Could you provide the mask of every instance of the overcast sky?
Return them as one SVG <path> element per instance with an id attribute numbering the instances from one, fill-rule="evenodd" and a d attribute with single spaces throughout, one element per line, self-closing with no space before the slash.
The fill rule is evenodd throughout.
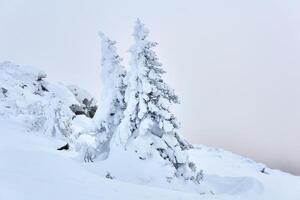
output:
<path id="1" fill-rule="evenodd" d="M 210 1 L 190 0 L 178 1 L 170 0 L 132 1 L 112 0 L 106 1 L 96 0 L 92 1 L 58 0 L 43 1 L 39 0 L 0 0 L 0 61 L 9 60 L 22 65 L 31 65 L 44 70 L 49 76 L 50 80 L 67 84 L 76 84 L 89 91 L 96 96 L 100 96 L 100 41 L 96 33 L 100 30 L 118 42 L 119 52 L 124 59 L 124 65 L 128 65 L 129 55 L 127 51 L 132 42 L 131 36 L 134 22 L 139 17 L 150 30 L 150 38 L 158 42 L 157 52 L 167 72 L 166 80 L 176 91 L 182 102 L 175 110 L 182 125 L 181 133 L 194 143 L 201 143 L 225 148 L 268 164 L 273 167 L 300 174 L 300 13 L 300 1 L 286 0 L 279 1 L 261 0 L 244 1 L 236 0 L 214 0 Z"/>

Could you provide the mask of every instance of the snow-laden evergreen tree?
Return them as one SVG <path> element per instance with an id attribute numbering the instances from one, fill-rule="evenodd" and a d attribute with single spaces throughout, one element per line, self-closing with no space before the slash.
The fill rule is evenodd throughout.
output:
<path id="1" fill-rule="evenodd" d="M 115 134 L 111 145 L 115 148 L 121 147 L 132 150 L 137 153 L 140 159 L 143 160 L 153 157 L 164 159 L 166 163 L 173 166 L 175 175 L 198 182 L 200 178 L 193 164 L 189 162 L 187 153 L 184 151 L 190 147 L 178 132 L 179 124 L 176 118 L 170 109 L 170 105 L 179 103 L 179 100 L 172 89 L 164 82 L 162 76 L 165 72 L 155 53 L 152 49 L 157 43 L 146 40 L 149 32 L 138 19 L 134 28 L 134 44 L 130 49 L 131 56 L 130 69 L 128 76 L 128 85 L 126 91 L 126 99 L 127 107 L 124 113 L 125 116 Z"/>
<path id="2" fill-rule="evenodd" d="M 123 114 L 126 107 L 125 100 L 125 92 L 126 86 L 125 81 L 126 73 L 125 69 L 121 64 L 122 59 L 117 53 L 116 42 L 111 40 L 102 33 L 99 33 L 101 40 L 101 53 L 102 51 L 101 68 L 102 92 L 100 106 L 98 110 L 95 115 L 95 121 L 97 125 L 97 130 L 96 141 L 97 145 L 96 150 L 98 154 L 102 154 L 105 158 L 107 153 L 109 152 L 109 144 L 113 134 L 116 128 L 120 123 L 123 117 Z"/>

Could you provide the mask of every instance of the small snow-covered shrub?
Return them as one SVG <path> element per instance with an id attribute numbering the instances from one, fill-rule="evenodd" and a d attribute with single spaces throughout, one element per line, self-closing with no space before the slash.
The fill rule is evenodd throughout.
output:
<path id="1" fill-rule="evenodd" d="M 91 133 L 87 132 L 85 133 L 81 133 L 77 139 L 76 142 L 76 149 L 79 153 L 80 152 L 79 156 L 80 160 L 82 157 L 84 161 L 87 162 L 93 162 L 96 157 L 97 154 L 95 136 L 94 138 L 94 133 Z"/>
<path id="2" fill-rule="evenodd" d="M 7 92 L 9 91 L 5 88 L 1 87 L 0 90 L 0 98 L 7 97 Z"/>
<path id="3" fill-rule="evenodd" d="M 48 92 L 47 85 L 47 84 L 44 79 L 48 76 L 44 73 L 40 73 L 42 72 L 38 73 L 36 80 L 33 84 L 35 87 L 34 95 L 35 94 L 42 96 L 45 93 L 43 92 Z"/>
<path id="4" fill-rule="evenodd" d="M 53 96 L 49 100 L 49 101 L 44 103 L 40 101 L 31 104 L 27 107 L 28 113 L 33 119 L 32 126 L 29 128 L 33 131 L 41 132 L 47 135 L 52 136 L 62 136 L 66 138 L 70 139 L 73 131 L 72 128 L 72 115 L 70 110 L 68 110 L 68 107 L 63 104 L 64 103 Z"/>

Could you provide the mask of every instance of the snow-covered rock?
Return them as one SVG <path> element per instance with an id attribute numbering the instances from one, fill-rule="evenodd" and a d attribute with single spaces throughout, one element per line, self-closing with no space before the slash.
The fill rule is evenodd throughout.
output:
<path id="1" fill-rule="evenodd" d="M 0 63 L 0 117 L 5 118 L 15 118 L 22 119 L 25 123 L 28 129 L 28 130 L 38 132 L 50 136 L 56 136 L 63 137 L 67 140 L 73 140 L 73 130 L 72 126 L 73 122 L 72 120 L 74 115 L 70 108 L 71 105 L 75 104 L 79 104 L 78 99 L 67 87 L 61 84 L 48 83 L 46 79 L 47 75 L 43 72 L 34 68 L 26 66 L 21 66 L 8 62 Z"/>
<path id="2" fill-rule="evenodd" d="M 93 118 L 97 110 L 98 106 L 97 107 L 97 102 L 95 99 L 90 93 L 83 89 L 77 86 L 73 85 L 69 85 L 68 88 L 74 95 L 79 104 L 72 104 L 70 107 L 70 108 L 75 115 L 85 115 L 86 117 Z"/>

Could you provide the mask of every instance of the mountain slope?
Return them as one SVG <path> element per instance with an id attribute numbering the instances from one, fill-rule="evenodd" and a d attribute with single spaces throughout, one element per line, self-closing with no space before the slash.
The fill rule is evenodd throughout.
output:
<path id="1" fill-rule="evenodd" d="M 139 199 L 219 199 L 226 200 L 245 199 L 300 200 L 300 177 L 293 176 L 276 170 L 271 170 L 264 165 L 223 150 L 199 145 L 192 149 L 186 151 L 196 168 L 203 171 L 203 180 L 197 185 L 183 179 L 177 179 L 171 176 L 166 179 L 165 174 L 171 173 L 170 166 L 151 158 L 144 160 L 136 156 L 134 152 L 126 151 L 118 151 L 110 152 L 110 156 L 106 160 L 96 159 L 92 162 L 83 162 L 82 150 L 88 142 L 94 143 L 90 138 L 82 138 L 86 133 L 93 134 L 93 121 L 84 115 L 76 116 L 69 107 L 74 104 L 80 105 L 86 94 L 80 92 L 80 99 L 77 93 L 60 84 L 49 83 L 44 80 L 46 75 L 40 71 L 6 62 L 0 65 L 0 200 L 25 200 L 82 199 L 128 199 L 132 200 Z M 70 148 L 67 152 L 55 150 L 65 144 L 70 142 Z M 144 145 L 141 139 L 140 147 Z"/>
<path id="2" fill-rule="evenodd" d="M 203 195 L 140 185 L 108 179 L 90 169 L 96 163 L 84 163 L 78 159 L 76 151 L 57 151 L 56 148 L 64 144 L 64 141 L 49 137 L 42 136 L 37 133 L 28 132 L 25 125 L 19 119 L 0 119 L 1 132 L 0 149 L 0 199 L 11 200 L 35 200 L 42 199 L 46 200 L 61 199 L 72 199 L 76 200 L 87 199 L 91 200 L 96 199 L 128 199 L 132 200 L 149 199 L 180 199 L 184 200 L 193 199 L 220 199 L 224 200 L 229 199 L 270 199 L 275 200 L 277 199 L 298 200 L 300 196 L 300 178 L 275 170 L 267 169 L 266 174 L 260 172 L 262 165 L 228 152 L 203 146 L 200 148 L 189 151 L 190 155 L 194 162 L 203 169 L 205 174 L 207 174 L 205 179 L 217 188 L 219 194 L 207 194 Z M 257 180 L 261 181 L 262 187 L 254 187 L 249 180 Z M 252 187 L 252 193 L 249 193 L 248 187 Z M 256 179 L 249 179 L 251 177 Z"/>

